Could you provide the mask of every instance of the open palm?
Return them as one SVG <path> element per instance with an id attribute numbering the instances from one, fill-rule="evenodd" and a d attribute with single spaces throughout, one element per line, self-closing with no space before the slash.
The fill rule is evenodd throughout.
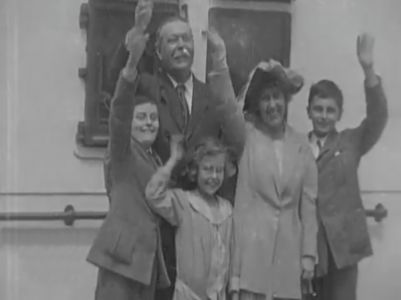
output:
<path id="1" fill-rule="evenodd" d="M 357 53 L 358 59 L 363 69 L 371 68 L 373 65 L 374 58 L 373 57 L 374 41 L 374 37 L 369 34 L 365 33 L 360 35 L 359 35 L 357 39 Z"/>
<path id="2" fill-rule="evenodd" d="M 150 22 L 152 16 L 153 8 L 153 0 L 139 0 L 135 10 L 135 27 L 136 27 L 141 30 L 144 31 L 146 30 Z"/>

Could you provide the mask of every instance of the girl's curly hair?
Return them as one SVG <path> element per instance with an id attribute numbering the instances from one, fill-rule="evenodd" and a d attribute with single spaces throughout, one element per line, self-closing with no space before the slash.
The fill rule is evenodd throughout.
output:
<path id="1" fill-rule="evenodd" d="M 194 148 L 189 150 L 186 154 L 183 160 L 179 174 L 179 180 L 183 189 L 188 190 L 194 190 L 197 186 L 197 180 L 199 163 L 201 162 L 203 158 L 210 156 L 214 156 L 224 154 L 226 159 L 226 167 L 228 162 L 232 157 L 232 151 L 224 145 L 221 141 L 216 138 L 212 137 L 206 137 L 199 142 Z"/>

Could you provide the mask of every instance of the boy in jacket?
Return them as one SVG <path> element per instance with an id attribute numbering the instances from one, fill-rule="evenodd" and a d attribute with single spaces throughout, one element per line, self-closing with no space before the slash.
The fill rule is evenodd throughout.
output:
<path id="1" fill-rule="evenodd" d="M 318 201 L 317 210 L 319 223 L 318 248 L 317 282 L 319 299 L 328 300 L 355 300 L 358 270 L 358 262 L 365 257 L 372 255 L 372 249 L 368 232 L 365 213 L 360 193 L 358 177 L 358 167 L 361 159 L 378 141 L 386 124 L 388 115 L 386 98 L 383 91 L 380 78 L 375 74 L 373 55 L 374 38 L 367 34 L 361 34 L 357 40 L 357 55 L 365 77 L 364 87 L 366 96 L 367 114 L 365 118 L 358 127 L 344 130 L 340 132 L 336 130 L 336 125 L 341 118 L 343 111 L 343 96 L 341 90 L 332 80 L 322 80 L 313 85 L 310 89 L 307 112 L 312 123 L 313 129 L 309 134 L 309 141 L 317 162 L 318 170 Z"/>

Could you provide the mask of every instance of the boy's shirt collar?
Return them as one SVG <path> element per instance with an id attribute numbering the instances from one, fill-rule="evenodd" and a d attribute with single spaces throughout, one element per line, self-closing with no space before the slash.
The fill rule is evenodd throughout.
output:
<path id="1" fill-rule="evenodd" d="M 312 130 L 309 134 L 309 142 L 312 143 L 317 144 L 318 141 L 320 141 L 322 147 L 324 146 L 327 140 L 329 134 L 321 138 L 317 137 L 315 133 Z"/>
<path id="2" fill-rule="evenodd" d="M 308 135 L 309 143 L 313 154 L 316 160 L 318 158 L 320 154 L 322 149 L 326 143 L 328 135 L 327 135 L 322 138 L 317 137 L 316 135 L 312 130 Z M 319 144 L 320 142 L 320 146 Z"/>

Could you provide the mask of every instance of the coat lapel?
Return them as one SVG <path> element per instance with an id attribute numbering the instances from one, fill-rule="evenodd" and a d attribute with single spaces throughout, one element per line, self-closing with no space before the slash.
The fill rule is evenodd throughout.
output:
<path id="1" fill-rule="evenodd" d="M 134 166 L 136 168 L 140 168 L 138 169 L 144 168 L 148 169 L 151 166 L 153 169 L 152 173 L 153 172 L 154 172 L 161 166 L 155 157 L 154 157 L 145 150 L 141 144 L 134 139 L 132 137 L 131 142 L 131 150 L 133 154 L 135 157 L 134 158 L 136 162 Z M 149 205 L 146 201 L 144 201 L 145 205 L 145 206 L 149 212 L 153 215 L 153 213 Z M 135 176 L 142 176 L 140 172 L 135 172 Z"/>
<path id="2" fill-rule="evenodd" d="M 329 134 L 325 143 L 317 159 L 317 163 L 319 168 L 325 164 L 333 155 L 337 148 L 340 141 L 339 135 L 337 131 L 332 132 L 334 133 Z"/>
<path id="3" fill-rule="evenodd" d="M 202 118 L 204 117 L 209 105 L 209 100 L 207 96 L 206 90 L 202 83 L 194 77 L 193 80 L 193 91 L 192 104 L 191 115 L 188 127 L 187 134 L 188 140 L 192 135 L 201 122 Z"/>
<path id="4" fill-rule="evenodd" d="M 179 100 L 171 82 L 166 75 L 159 71 L 158 77 L 159 75 L 160 89 L 161 99 L 162 105 L 167 105 L 172 120 L 175 122 L 181 133 L 184 133 L 184 119 L 183 121 Z"/>
<path id="5" fill-rule="evenodd" d="M 131 148 L 132 153 L 142 160 L 145 161 L 154 167 L 155 170 L 159 167 L 161 166 L 161 161 L 160 159 L 154 151 L 154 156 L 146 151 L 135 139 L 131 138 Z"/>

